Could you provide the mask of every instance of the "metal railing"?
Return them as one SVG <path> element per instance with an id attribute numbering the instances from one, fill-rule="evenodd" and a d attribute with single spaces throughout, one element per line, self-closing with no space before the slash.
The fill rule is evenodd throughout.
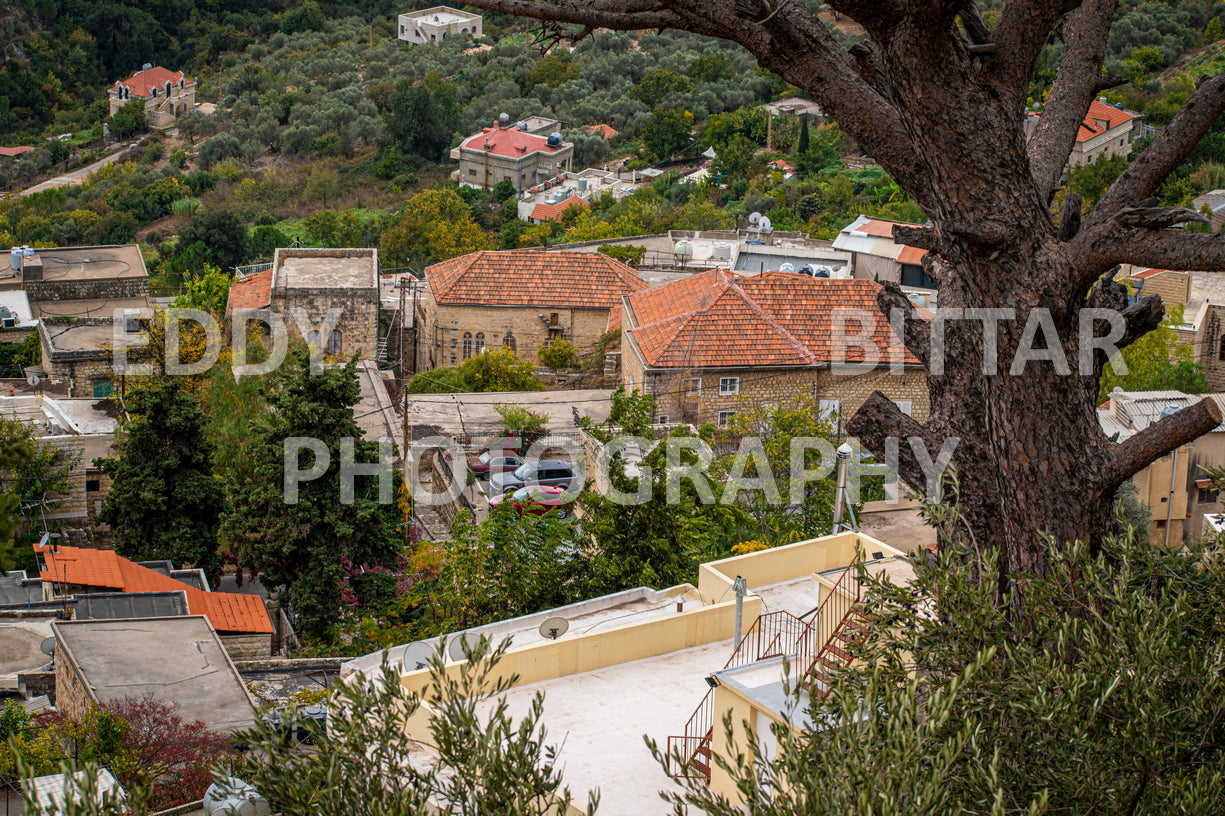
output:
<path id="1" fill-rule="evenodd" d="M 826 670 L 850 665 L 850 656 L 844 647 L 848 644 L 847 632 L 861 618 L 859 612 L 862 599 L 862 584 L 859 578 L 857 563 L 853 562 L 841 574 L 826 598 L 818 608 L 814 622 L 823 643 L 805 673 L 806 681 L 816 686 L 815 693 L 823 700 L 831 693 Z"/>
<path id="2" fill-rule="evenodd" d="M 743 636 L 723 668 L 725 670 L 776 657 L 791 657 L 800 665 L 809 666 L 814 657 L 815 633 L 810 625 L 785 610 L 761 615 Z M 706 694 L 687 722 L 683 736 L 669 736 L 667 744 L 670 772 L 674 776 L 710 779 L 710 753 L 713 735 L 714 716 L 712 687 Z"/>

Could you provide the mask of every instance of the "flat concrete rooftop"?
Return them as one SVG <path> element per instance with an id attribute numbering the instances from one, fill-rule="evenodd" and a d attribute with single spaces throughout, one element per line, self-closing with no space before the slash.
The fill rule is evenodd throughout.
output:
<path id="1" fill-rule="evenodd" d="M 114 327 L 111 323 L 101 324 L 71 325 L 63 326 L 47 326 L 48 338 L 53 352 L 81 352 L 94 351 L 104 354 L 110 354 L 109 349 L 114 343 Z"/>
<path id="2" fill-rule="evenodd" d="M 33 304 L 34 317 L 41 319 L 60 317 L 99 318 L 114 319 L 117 311 L 121 313 L 125 310 L 148 308 L 149 304 L 145 298 L 117 298 L 112 299 L 48 300 L 40 301 Z"/>
<path id="3" fill-rule="evenodd" d="M 447 25 L 481 19 L 480 15 L 464 13 L 444 7 L 435 7 L 419 11 L 406 13 L 400 16 L 413 20 L 439 25 Z"/>
<path id="4" fill-rule="evenodd" d="M 367 289 L 378 290 L 378 273 L 377 254 L 374 249 L 278 249 L 275 254 L 273 278 L 273 289 L 300 288 Z"/>
<path id="5" fill-rule="evenodd" d="M 138 245 L 108 245 L 99 246 L 38 249 L 36 257 L 42 261 L 42 281 L 54 281 L 103 280 L 148 277 L 147 271 Z"/>
<path id="6" fill-rule="evenodd" d="M 503 425 L 494 405 L 507 403 L 520 404 L 549 417 L 549 429 L 556 432 L 576 430 L 573 414 L 590 417 L 596 425 L 608 421 L 611 404 L 611 390 L 567 390 L 565 391 L 435 394 L 413 395 L 409 400 L 409 423 L 414 440 L 433 434 L 446 435 L 477 431 L 496 431 Z"/>
<path id="7" fill-rule="evenodd" d="M 202 615 L 170 618 L 93 621 L 59 621 L 50 625 L 58 639 L 56 660 L 67 659 L 78 667 L 100 703 L 148 695 L 162 703 L 177 704 L 179 717 L 188 722 L 201 720 L 211 729 L 223 732 L 248 727 L 254 723 L 254 709 L 249 695 L 213 628 Z"/>

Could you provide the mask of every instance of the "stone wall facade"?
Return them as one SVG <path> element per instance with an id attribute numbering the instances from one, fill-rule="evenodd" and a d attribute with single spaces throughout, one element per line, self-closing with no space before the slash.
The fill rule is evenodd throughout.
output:
<path id="1" fill-rule="evenodd" d="M 150 291 L 150 284 L 147 277 L 133 277 L 114 279 L 84 280 L 32 280 L 28 274 L 23 285 L 31 303 L 70 300 L 104 300 L 148 298 Z"/>
<path id="2" fill-rule="evenodd" d="M 891 374 L 886 367 L 862 374 L 843 375 L 826 368 L 767 368 L 664 370 L 646 368 L 635 351 L 631 349 L 623 353 L 621 382 L 628 389 L 636 389 L 656 396 L 658 421 L 694 423 L 727 422 L 729 414 L 773 403 L 781 403 L 798 396 L 805 396 L 827 403 L 828 408 L 837 412 L 845 425 L 872 392 L 878 390 L 905 408 L 921 423 L 929 416 L 930 404 L 925 371 L 917 367 L 908 367 L 898 374 Z M 734 393 L 721 393 L 721 379 L 736 378 Z"/>
<path id="3" fill-rule="evenodd" d="M 1185 271 L 1166 270 L 1143 279 L 1140 293 L 1144 296 L 1157 295 L 1161 297 L 1163 303 L 1168 307 L 1182 305 L 1188 301 L 1192 274 Z M 1184 315 L 1184 319 L 1191 319 L 1193 315 Z"/>
<path id="4" fill-rule="evenodd" d="M 346 360 L 355 352 L 360 352 L 359 359 L 374 360 L 377 347 L 378 333 L 379 296 L 376 289 L 294 288 L 273 291 L 271 309 L 284 320 L 290 336 L 305 340 L 294 318 L 293 309 L 298 308 L 304 309 L 311 324 L 319 332 L 330 308 L 340 308 L 341 314 L 335 330 L 340 332 L 341 338 L 339 355 Z M 328 351 L 328 338 L 320 336 L 320 347 Z"/>
<path id="5" fill-rule="evenodd" d="M 247 635 L 221 635 L 220 639 L 222 644 L 233 661 L 257 660 L 266 659 L 272 655 L 272 634 L 249 634 Z"/>
<path id="6" fill-rule="evenodd" d="M 418 347 L 417 371 L 456 366 L 465 360 L 465 334 L 471 341 L 471 354 L 478 353 L 478 343 L 487 348 L 512 347 L 520 358 L 535 362 L 539 351 L 552 339 L 568 339 L 582 354 L 594 350 L 597 341 L 608 329 L 609 309 L 578 309 L 563 307 L 487 306 L 438 304 L 429 291 L 418 302 Z"/>
<path id="7" fill-rule="evenodd" d="M 57 638 L 55 661 L 55 706 L 70 719 L 80 722 L 97 701 L 91 693 L 83 673 L 63 643 Z"/>

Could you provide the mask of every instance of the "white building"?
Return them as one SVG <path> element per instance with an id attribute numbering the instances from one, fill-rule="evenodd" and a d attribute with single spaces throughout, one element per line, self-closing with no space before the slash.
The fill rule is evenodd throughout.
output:
<path id="1" fill-rule="evenodd" d="M 475 39 L 482 36 L 483 19 L 481 15 L 442 6 L 439 6 L 399 15 L 398 40 L 408 44 L 418 44 L 438 42 L 450 37 L 469 36 Z"/>

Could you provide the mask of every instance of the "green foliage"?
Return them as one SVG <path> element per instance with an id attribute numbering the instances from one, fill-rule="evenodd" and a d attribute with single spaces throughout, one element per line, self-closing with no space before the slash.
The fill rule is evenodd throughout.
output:
<path id="1" fill-rule="evenodd" d="M 1116 387 L 1129 391 L 1176 390 L 1189 394 L 1202 394 L 1210 390 L 1203 366 L 1194 359 L 1194 349 L 1190 343 L 1180 341 L 1176 326 L 1183 324 L 1182 306 L 1170 306 L 1160 326 L 1126 347 L 1105 366 L 1099 383 L 1098 404 L 1105 402 Z M 1118 373 L 1123 367 L 1127 374 Z"/>
<path id="2" fill-rule="evenodd" d="M 693 124 L 693 115 L 688 111 L 677 108 L 654 110 L 644 125 L 641 132 L 641 138 L 645 149 L 649 155 L 658 161 L 666 160 L 690 144 Z"/>
<path id="3" fill-rule="evenodd" d="M 696 82 L 716 82 L 733 79 L 735 72 L 735 67 L 731 60 L 726 54 L 717 51 L 699 56 L 690 63 L 687 75 Z"/>
<path id="4" fill-rule="evenodd" d="M 867 636 L 855 651 L 858 667 L 839 672 L 828 701 L 803 696 L 789 726 L 775 727 L 780 752 L 773 762 L 725 763 L 740 794 L 751 799 L 756 814 L 927 813 L 1220 813 L 1225 806 L 1225 789 L 1220 784 L 1225 745 L 1217 738 L 1225 711 L 1225 655 L 1218 646 L 1225 578 L 1220 560 L 1207 546 L 1173 554 L 1141 542 L 1115 541 L 1098 553 L 1082 543 L 1053 549 L 1047 575 L 1012 575 L 1004 583 L 976 579 L 968 546 L 952 545 L 937 558 L 912 557 L 915 580 L 903 588 L 870 576 L 864 613 Z M 689 780 L 683 798 L 701 812 L 726 816 L 743 812 L 698 781 Z M 983 548 L 981 569 L 996 575 L 995 549 Z M 846 780 L 869 780 L 873 808 L 863 807 L 864 788 Z M 726 724 L 743 749 L 745 737 L 737 721 Z"/>
<path id="5" fill-rule="evenodd" d="M 361 397 L 356 375 L 356 358 L 345 365 L 311 374 L 307 347 L 295 341 L 278 371 L 264 383 L 269 412 L 255 420 L 250 459 L 253 465 L 233 491 L 233 511 L 225 520 L 227 540 L 235 543 L 240 565 L 260 572 L 265 586 L 284 588 L 281 597 L 289 602 L 306 637 L 325 640 L 340 617 L 340 598 L 344 571 L 342 557 L 353 563 L 394 567 L 400 543 L 394 529 L 398 520 L 394 504 L 380 499 L 380 479 L 373 476 L 356 477 L 351 504 L 342 502 L 341 440 L 353 440 L 353 459 L 363 464 L 378 461 L 378 443 L 363 440 L 352 410 Z M 327 467 L 319 477 L 297 485 L 297 500 L 292 504 L 285 483 L 286 439 L 309 437 L 327 449 Z M 317 463 L 310 453 L 300 449 L 294 462 L 303 470 Z M 390 488 L 391 469 L 384 474 Z"/>
<path id="6" fill-rule="evenodd" d="M 693 92 L 695 88 L 693 81 L 683 75 L 662 69 L 657 69 L 646 74 L 638 84 L 629 92 L 628 96 L 645 104 L 650 108 L 656 108 L 669 99 L 675 103 Z"/>
<path id="7" fill-rule="evenodd" d="M 326 17 L 318 4 L 315 0 L 305 0 L 300 6 L 284 13 L 281 20 L 281 31 L 287 34 L 292 34 L 309 31 L 322 31 L 326 24 Z"/>
<path id="8" fill-rule="evenodd" d="M 276 226 L 255 226 L 250 233 L 250 245 L 252 258 L 272 260 L 276 249 L 290 246 L 292 239 Z"/>
<path id="9" fill-rule="evenodd" d="M 540 59 L 532 70 L 528 72 L 524 78 L 524 86 L 526 90 L 530 91 L 539 85 L 554 87 L 579 78 L 581 69 L 570 54 L 565 52 L 561 54 L 551 53 Z"/>
<path id="10" fill-rule="evenodd" d="M 145 113 L 145 99 L 133 99 L 122 106 L 109 120 L 110 129 L 112 137 L 118 139 L 126 139 L 143 132 L 147 129 Z"/>
<path id="11" fill-rule="evenodd" d="M 429 662 L 429 683 L 420 694 L 403 690 L 397 672 L 387 666 L 372 681 L 338 681 L 332 710 L 379 713 L 375 716 L 330 717 L 325 727 L 293 708 L 281 710 L 279 725 L 260 720 L 254 728 L 237 733 L 237 738 L 253 749 L 236 773 L 275 803 L 278 812 L 289 814 L 352 814 L 355 802 L 361 802 L 363 811 L 388 816 L 487 816 L 563 816 L 576 811 L 556 763 L 556 748 L 547 744 L 542 720 L 544 696 L 536 694 L 521 720 L 513 721 L 502 699 L 516 680 L 496 670 L 510 642 L 492 648 L 487 639 L 465 643 L 466 660 L 457 668 L 449 665 L 441 648 Z M 312 735 L 313 749 L 303 752 L 286 739 L 286 729 L 304 729 Z M 420 742 L 425 741 L 438 752 L 438 764 L 417 762 Z M 424 718 L 423 733 L 410 733 L 410 722 Z M 593 798 L 586 812 L 593 815 L 597 801 Z"/>
<path id="12" fill-rule="evenodd" d="M 635 268 L 641 265 L 646 250 L 645 246 L 619 244 L 615 245 L 602 245 L 598 248 L 598 252 Z"/>
<path id="13" fill-rule="evenodd" d="M 56 494 L 65 494 L 70 488 L 69 478 L 78 463 L 78 457 L 41 441 L 29 425 L 15 418 L 0 417 L 0 571 L 11 570 L 14 565 L 14 538 L 25 512 L 39 512 L 44 509 L 51 510 L 63 503 L 63 499 L 55 499 Z M 23 503 L 29 508 L 23 511 Z"/>
<path id="14" fill-rule="evenodd" d="M 325 247 L 358 247 L 366 245 L 367 228 L 352 210 L 318 210 L 302 220 L 301 225 L 312 242 Z"/>
<path id="15" fill-rule="evenodd" d="M 209 208 L 200 211 L 180 229 L 180 246 L 186 248 L 197 242 L 201 243 L 207 251 L 207 256 L 214 265 L 227 269 L 244 264 L 250 257 L 250 240 L 244 220 L 234 210 Z"/>
<path id="16" fill-rule="evenodd" d="M 475 251 L 495 248 L 492 239 L 477 225 L 465 200 L 452 189 L 429 189 L 417 194 L 407 202 L 400 212 L 388 218 L 379 241 L 379 255 L 385 266 L 403 266 L 411 263 L 420 267 Z"/>
<path id="17" fill-rule="evenodd" d="M 220 557 L 217 551 L 217 531 L 227 505 L 221 483 L 213 477 L 212 446 L 201 434 L 206 420 L 195 398 L 181 389 L 180 378 L 172 378 L 129 393 L 125 404 L 136 419 L 126 426 L 119 457 L 100 461 L 103 471 L 112 477 L 112 485 L 97 518 L 113 529 L 116 552 L 135 561 L 170 560 L 177 568 L 196 567 L 203 569 L 214 583 L 220 576 Z"/>
<path id="18" fill-rule="evenodd" d="M 538 352 L 538 357 L 545 366 L 554 370 L 577 367 L 579 359 L 579 353 L 575 346 L 568 340 L 561 338 L 553 341 Z"/>
<path id="19" fill-rule="evenodd" d="M 1215 43 L 1222 37 L 1222 25 L 1220 16 L 1216 16 L 1209 21 L 1204 31 L 1204 40 L 1209 43 Z"/>
<path id="20" fill-rule="evenodd" d="M 506 438 L 515 438 L 519 440 L 517 445 L 500 445 L 502 449 L 525 457 L 534 444 L 547 435 L 548 431 L 547 426 L 548 418 L 545 414 L 538 412 L 516 403 L 497 403 L 494 407 L 501 419 L 503 427 L 501 437 Z"/>
<path id="21" fill-rule="evenodd" d="M 452 136 L 459 126 L 460 110 L 456 91 L 453 85 L 444 81 L 437 72 L 431 71 L 421 83 L 417 84 L 407 78 L 400 80 L 390 98 L 389 109 L 384 113 L 383 124 L 389 136 L 399 144 L 407 154 L 420 156 L 431 161 L 438 161 L 449 147 Z"/>
<path id="22" fill-rule="evenodd" d="M 535 367 L 531 362 L 521 359 L 509 348 L 489 349 L 466 360 L 457 369 L 473 391 L 489 392 L 500 391 L 536 391 L 543 390 L 543 385 L 535 374 Z"/>
<path id="23" fill-rule="evenodd" d="M 191 308 L 203 310 L 219 320 L 224 316 L 232 281 L 232 277 L 217 267 L 205 264 L 200 271 L 187 274 L 184 278 L 185 292 L 174 301 L 173 306 L 177 308 Z"/>

